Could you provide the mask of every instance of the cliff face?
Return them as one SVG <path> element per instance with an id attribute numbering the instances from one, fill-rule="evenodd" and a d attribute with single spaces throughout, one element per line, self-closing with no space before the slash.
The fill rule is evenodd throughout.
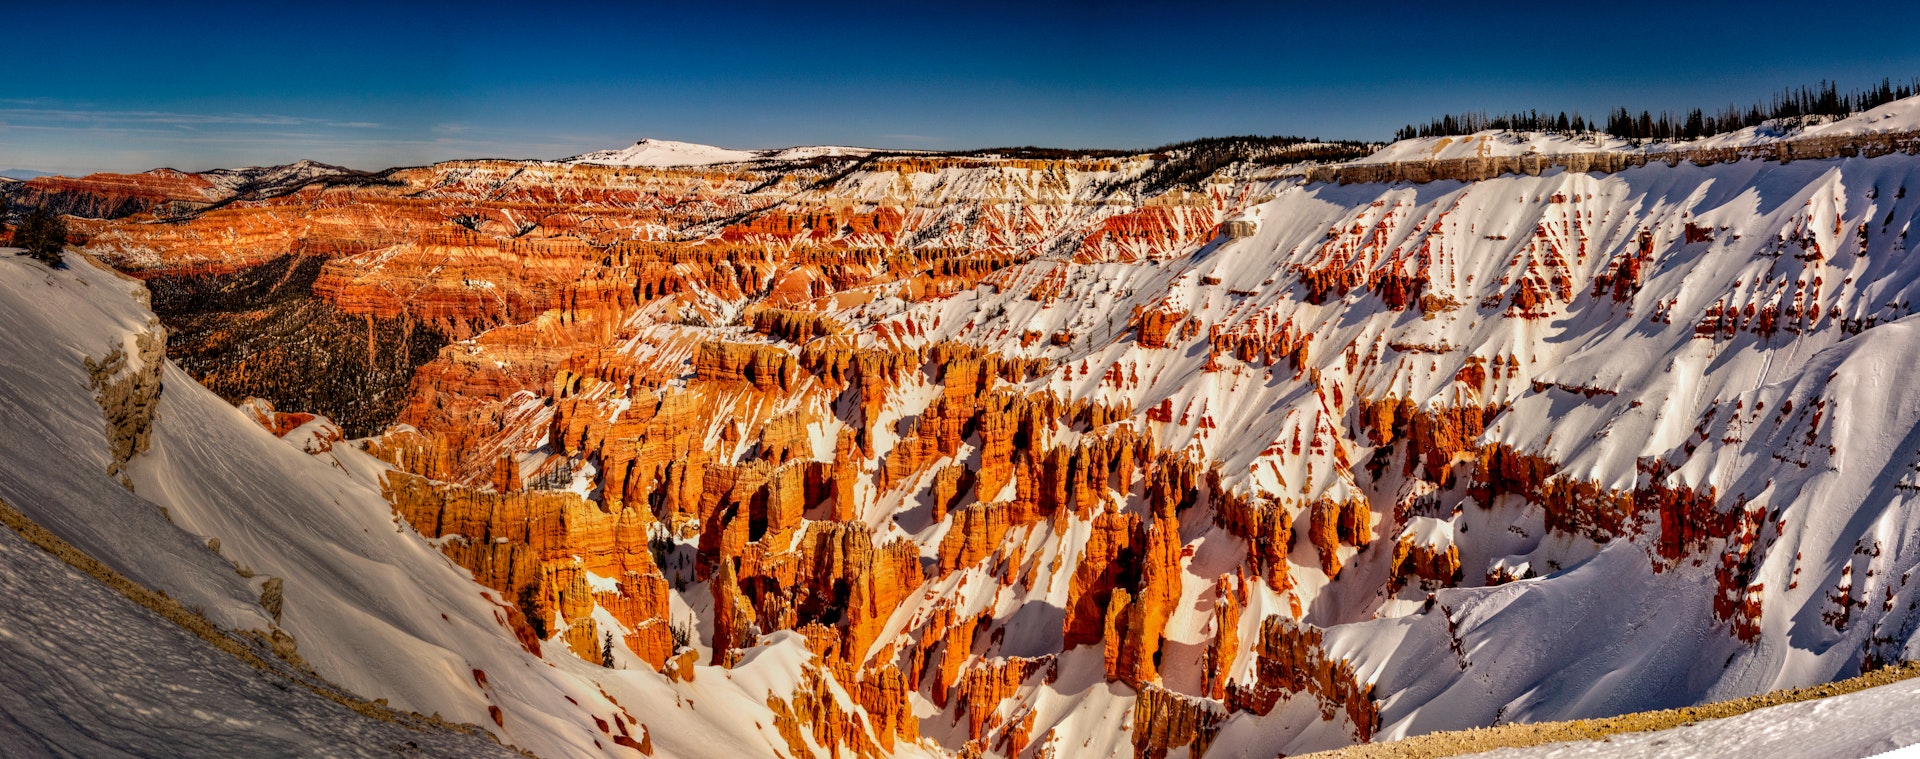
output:
<path id="1" fill-rule="evenodd" d="M 917 741 L 967 755 L 1202 754 L 1226 744 L 1290 753 L 1444 727 L 1617 712 L 1645 702 L 1614 685 L 1552 672 L 1618 669 L 1671 680 L 1680 663 L 1616 653 L 1686 640 L 1739 667 L 1689 675 L 1684 701 L 1904 656 L 1910 635 L 1899 577 L 1916 561 L 1863 528 L 1905 508 L 1836 480 L 1840 462 L 1899 457 L 1854 434 L 1838 354 L 1899 330 L 1916 270 L 1905 254 L 1920 164 L 1898 155 L 1702 166 L 1591 157 L 1607 173 L 1523 172 L 1456 185 L 1368 185 L 1367 176 L 1433 179 L 1410 168 L 1341 167 L 1343 184 L 1236 169 L 1190 190 L 1145 191 L 1159 157 L 1045 160 L 936 156 L 740 169 L 644 169 L 461 161 L 221 206 L 173 225 L 90 222 L 91 248 L 179 297 L 199 373 L 294 382 L 286 360 L 241 361 L 219 351 L 244 324 L 271 323 L 292 306 L 221 308 L 200 295 L 225 282 L 265 303 L 294 264 L 311 277 L 285 302 L 331 315 L 301 351 L 369 366 L 389 416 L 360 415 L 361 446 L 391 465 L 386 491 L 401 517 L 483 584 L 524 602 L 512 623 L 598 664 L 609 632 L 635 662 L 690 678 L 694 661 L 741 668 L 779 641 L 804 640 L 809 659 L 768 706 L 791 753 L 884 753 Z M 1120 740 L 1093 746 L 1088 713 L 1131 714 Z M 1815 651 L 1768 648 L 1798 626 L 1830 637 Z M 1215 235 L 1231 216 L 1258 220 L 1249 237 Z M 1583 615 L 1575 633 L 1537 634 L 1563 615 Z M 1419 708 L 1443 698 L 1469 704 L 1441 719 Z M 330 412 L 272 397 L 277 413 Z M 1582 592 L 1609 599 L 1599 607 L 1565 605 Z"/>

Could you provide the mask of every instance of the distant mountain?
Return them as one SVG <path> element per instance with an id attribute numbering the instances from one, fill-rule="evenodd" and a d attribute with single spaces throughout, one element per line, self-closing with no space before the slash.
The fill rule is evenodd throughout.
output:
<path id="1" fill-rule="evenodd" d="M 29 169 L 11 168 L 10 169 L 0 170 L 0 178 L 16 180 L 26 180 L 46 176 L 54 176 L 49 172 L 43 172 Z"/>
<path id="2" fill-rule="evenodd" d="M 9 180 L 4 185 L 11 202 L 32 206 L 45 206 L 59 213 L 90 218 L 118 218 L 169 207 L 175 212 L 206 207 L 214 203 L 275 197 L 299 190 L 310 183 L 330 177 L 362 174 L 353 170 L 307 160 L 285 165 L 212 170 L 194 173 L 164 168 L 133 174 L 97 173 L 78 177 L 44 176 L 26 180 Z"/>
<path id="3" fill-rule="evenodd" d="M 700 144 L 663 140 L 643 139 L 624 149 L 599 151 L 566 158 L 564 162 L 620 166 L 649 167 L 701 166 L 764 160 L 798 160 L 826 156 L 863 156 L 877 151 L 867 148 L 836 146 L 807 146 L 767 150 L 738 150 Z"/>
<path id="4" fill-rule="evenodd" d="M 291 164 L 260 167 L 245 167 L 234 169 L 215 169 L 197 174 L 219 187 L 235 194 L 250 192 L 270 195 L 292 190 L 316 179 L 345 174 L 357 174 L 355 170 L 309 160 L 302 160 Z"/>

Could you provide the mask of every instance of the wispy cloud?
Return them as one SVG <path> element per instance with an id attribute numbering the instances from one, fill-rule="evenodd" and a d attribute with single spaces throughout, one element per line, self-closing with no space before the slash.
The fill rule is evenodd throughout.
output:
<path id="1" fill-rule="evenodd" d="M 190 113 L 165 111 L 100 110 L 90 109 L 59 108 L 8 107 L 0 109 L 0 119 L 16 122 L 38 122 L 44 125 L 61 124 L 204 126 L 214 125 L 237 126 L 275 126 L 318 125 L 339 128 L 367 129 L 382 127 L 380 123 L 365 121 L 342 121 L 278 114 L 240 113 Z M 0 104 L 29 105 L 32 101 L 0 100 Z"/>
<path id="2" fill-rule="evenodd" d="M 139 171 L 165 165 L 188 170 L 282 163 L 307 158 L 343 165 L 378 168 L 465 157 L 550 158 L 577 154 L 610 145 L 604 136 L 535 133 L 453 120 L 411 124 L 364 118 L 367 114 L 300 115 L 274 112 L 111 109 L 84 103 L 37 100 L 0 99 L 0 163 L 46 168 L 72 174 L 96 171 Z"/>
<path id="3" fill-rule="evenodd" d="M 158 111 L 125 111 L 31 108 L 0 108 L 0 118 L 27 121 L 106 124 L 204 125 L 221 124 L 244 125 L 288 125 L 304 123 L 302 119 L 289 116 L 258 114 L 201 114 Z"/>

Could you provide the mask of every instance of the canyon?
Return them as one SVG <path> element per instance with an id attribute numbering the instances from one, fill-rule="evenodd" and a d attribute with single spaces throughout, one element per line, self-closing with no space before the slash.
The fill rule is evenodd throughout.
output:
<path id="1" fill-rule="evenodd" d="M 1911 303 L 1920 281 L 1906 238 L 1920 207 L 1920 131 L 1848 129 L 1846 120 L 1769 142 L 1442 158 L 1440 146 L 1253 140 L 1124 155 L 1012 150 L 954 154 L 846 150 L 708 151 L 660 141 L 565 161 L 469 160 L 367 173 L 314 164 L 239 172 L 42 177 L 0 186 L 10 199 L 65 213 L 76 252 L 46 287 L 114 292 L 124 301 L 89 334 L 73 333 L 73 408 L 106 416 L 96 489 L 161 507 L 148 524 L 198 558 L 191 583 L 154 556 L 130 555 L 121 571 L 205 606 L 215 624 L 258 633 L 280 657 L 367 699 L 465 724 L 541 756 L 648 755 L 1126 757 L 1284 755 L 1493 724 L 1579 719 L 1705 703 L 1852 676 L 1914 659 L 1919 628 L 1920 404 L 1899 385 L 1920 349 Z M 1857 118 L 1885 126 L 1920 111 L 1909 99 Z M 358 617 L 377 620 L 380 654 L 356 650 Z M 0 482 L 0 498 L 35 502 L 30 485 Z M 57 533 L 72 515 L 22 508 Z"/>

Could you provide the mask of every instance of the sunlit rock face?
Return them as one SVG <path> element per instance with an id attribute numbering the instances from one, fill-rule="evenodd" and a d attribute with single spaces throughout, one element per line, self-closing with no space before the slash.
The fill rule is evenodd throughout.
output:
<path id="1" fill-rule="evenodd" d="M 90 252 L 150 282 L 184 364 L 221 393 L 270 400 L 257 417 L 275 432 L 320 413 L 393 469 L 383 479 L 397 515 L 485 586 L 526 602 L 505 618 L 535 654 L 544 638 L 597 665 L 607 642 L 683 683 L 702 667 L 744 667 L 769 643 L 798 634 L 810 658 L 766 704 L 790 754 L 928 752 L 1026 757 L 1311 750 L 1438 729 L 1621 713 L 1813 682 L 1910 657 L 1915 550 L 1896 539 L 1913 521 L 1915 403 L 1885 386 L 1916 354 L 1908 300 L 1920 283 L 1906 234 L 1920 212 L 1920 160 L 1902 151 L 1819 146 L 1808 160 L 1588 158 L 1577 168 L 1380 164 L 1302 169 L 1239 163 L 1184 185 L 1155 183 L 1178 157 L 857 157 L 668 169 L 490 161 L 448 163 L 237 201 L 151 226 L 153 204 L 120 219 L 81 221 Z M 130 208 L 122 182 L 65 191 L 77 212 Z M 301 377 L 357 371 L 363 383 L 315 391 Z M 140 191 L 173 200 L 191 177 Z"/>

